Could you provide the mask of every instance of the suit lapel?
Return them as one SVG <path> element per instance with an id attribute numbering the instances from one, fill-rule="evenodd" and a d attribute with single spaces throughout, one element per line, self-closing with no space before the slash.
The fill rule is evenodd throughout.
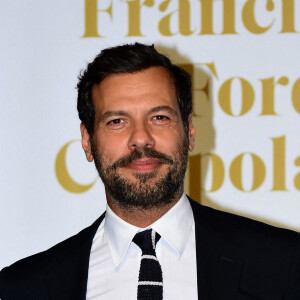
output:
<path id="1" fill-rule="evenodd" d="M 224 214 L 207 207 L 198 204 L 190 199 L 195 221 L 196 248 L 197 258 L 197 271 L 198 293 L 198 298 L 202 300 L 209 299 L 235 299 L 237 296 L 237 290 L 241 269 L 243 257 L 243 250 L 233 242 L 233 238 L 237 234 L 238 224 L 234 221 L 232 221 L 229 214 Z"/>
<path id="2" fill-rule="evenodd" d="M 75 236 L 56 246 L 53 252 L 52 259 L 52 267 L 46 279 L 46 284 L 49 295 L 49 299 L 54 300 L 66 299 L 79 300 L 85 300 L 86 298 L 89 262 L 90 252 L 93 239 L 100 224 L 104 218 L 105 214 L 104 214 L 90 226 L 79 233 Z"/>

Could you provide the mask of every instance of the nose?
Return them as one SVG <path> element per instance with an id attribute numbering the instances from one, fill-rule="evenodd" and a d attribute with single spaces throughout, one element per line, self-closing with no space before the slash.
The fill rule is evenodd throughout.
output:
<path id="1" fill-rule="evenodd" d="M 153 137 L 148 127 L 144 122 L 139 122 L 141 123 L 137 123 L 133 126 L 131 134 L 128 141 L 128 146 L 130 150 L 133 150 L 137 148 L 143 148 L 145 147 L 150 148 L 154 147 L 155 142 Z"/>

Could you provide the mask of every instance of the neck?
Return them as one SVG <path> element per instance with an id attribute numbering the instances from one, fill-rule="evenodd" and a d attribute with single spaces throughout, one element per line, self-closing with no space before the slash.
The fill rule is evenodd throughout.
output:
<path id="1" fill-rule="evenodd" d="M 182 195 L 183 191 L 176 196 L 172 202 L 162 207 L 156 207 L 147 209 L 143 209 L 134 207 L 132 208 L 128 208 L 122 207 L 112 200 L 112 198 L 107 193 L 107 202 L 109 206 L 115 214 L 128 223 L 141 228 L 144 228 L 152 224 L 161 217 L 167 212 L 178 202 Z"/>

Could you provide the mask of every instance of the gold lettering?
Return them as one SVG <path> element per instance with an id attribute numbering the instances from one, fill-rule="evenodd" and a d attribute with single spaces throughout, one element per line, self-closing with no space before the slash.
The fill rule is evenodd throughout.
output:
<path id="1" fill-rule="evenodd" d="M 189 157 L 189 161 L 188 180 L 188 187 L 189 195 L 194 199 L 199 200 L 201 194 L 201 190 L 208 192 L 214 192 L 220 189 L 223 184 L 225 177 L 225 171 L 224 164 L 221 158 L 217 154 L 211 153 L 205 154 L 200 154 Z M 206 173 L 209 161 L 211 162 L 212 174 L 212 181 L 210 189 L 206 190 L 204 189 L 205 181 L 205 177 L 203 173 Z"/>
<path id="2" fill-rule="evenodd" d="M 266 172 L 266 169 L 264 163 L 260 157 L 252 153 L 243 153 L 239 155 L 232 161 L 230 168 L 230 177 L 231 181 L 236 188 L 241 191 L 247 192 L 256 190 L 257 189 L 261 186 L 264 181 Z M 243 185 L 242 174 L 242 165 L 243 157 L 247 154 L 251 155 L 253 166 L 253 172 L 252 187 L 249 191 L 245 190 L 245 189 Z"/>
<path id="3" fill-rule="evenodd" d="M 294 181 L 294 185 L 297 190 L 300 190 L 300 173 L 299 173 L 295 176 Z M 300 156 L 299 156 L 295 159 L 294 164 L 295 162 L 295 166 L 299 167 L 300 165 Z"/>
<path id="4" fill-rule="evenodd" d="M 274 81 L 274 77 L 259 80 L 262 82 L 262 111 L 260 115 L 279 115 L 275 112 L 274 105 L 274 92 L 276 84 L 284 85 L 285 86 L 289 83 L 289 79 L 284 76 L 279 78 L 279 79 L 275 84 Z"/>
<path id="5" fill-rule="evenodd" d="M 258 24 L 255 18 L 255 4 L 256 0 L 248 0 L 245 4 L 242 10 L 242 18 L 244 25 L 249 32 L 256 34 L 261 34 L 269 30 L 272 25 L 273 25 L 274 21 L 274 19 L 269 26 L 263 27 L 259 25 Z M 267 0 L 266 10 L 271 11 L 274 9 L 274 5 L 272 0 Z"/>
<path id="6" fill-rule="evenodd" d="M 179 64 L 179 66 L 185 70 L 185 71 L 189 73 L 192 78 L 193 78 L 194 69 L 194 65 L 192 64 Z"/>
<path id="7" fill-rule="evenodd" d="M 207 192 L 214 192 L 220 189 L 223 184 L 225 177 L 225 170 L 223 162 L 221 158 L 217 154 L 211 153 L 207 153 L 209 154 L 202 155 L 201 158 L 204 159 L 210 159 L 212 167 L 212 182 L 211 187 L 209 190 L 205 190 L 204 185 L 204 177 L 200 187 Z"/>
<path id="8" fill-rule="evenodd" d="M 292 89 L 292 102 L 295 109 L 299 114 L 300 112 L 300 78 L 298 78 L 295 82 Z"/>
<path id="9" fill-rule="evenodd" d="M 201 86 L 202 87 L 195 87 L 195 84 L 193 84 L 193 100 L 194 98 L 193 105 L 193 116 L 196 117 L 203 117 L 201 116 L 208 114 L 207 109 L 205 109 L 206 105 L 202 106 L 203 102 L 201 101 L 195 101 L 196 99 L 203 100 L 205 99 L 207 103 L 208 102 L 212 100 L 210 78 L 204 71 L 202 76 L 203 82 Z M 214 62 L 210 63 L 200 63 L 196 65 L 205 65 L 210 71 L 217 80 L 219 78 L 218 77 Z M 202 113 L 201 114 L 197 113 L 198 111 Z M 195 97 L 197 93 L 198 97 Z"/>
<path id="10" fill-rule="evenodd" d="M 214 62 L 210 63 L 203 63 L 203 65 L 207 66 L 210 71 L 214 76 L 216 79 L 219 79 L 217 73 Z"/>
<path id="11" fill-rule="evenodd" d="M 215 34 L 213 30 L 213 0 L 200 0 L 201 4 L 201 30 L 200 34 Z"/>
<path id="12" fill-rule="evenodd" d="M 199 202 L 201 202 L 201 154 L 190 156 L 189 157 L 188 168 L 186 174 L 184 184 L 184 189 L 189 196 L 193 198 L 195 200 Z"/>
<path id="13" fill-rule="evenodd" d="M 216 33 L 213 30 L 213 6 L 214 0 L 199 0 L 201 3 L 201 30 L 200 34 L 204 35 L 206 34 L 210 34 L 212 35 Z M 223 30 L 222 34 L 236 34 L 235 25 L 235 11 L 234 0 L 223 0 Z"/>
<path id="14" fill-rule="evenodd" d="M 58 181 L 63 188 L 72 193 L 82 193 L 87 191 L 88 190 L 95 184 L 96 180 L 94 180 L 91 184 L 85 185 L 80 184 L 74 181 L 74 180 L 70 175 L 67 169 L 66 160 L 66 155 L 68 148 L 72 143 L 76 141 L 77 140 L 72 140 L 64 145 L 59 151 L 56 158 L 55 165 L 55 171 Z"/>
<path id="15" fill-rule="evenodd" d="M 273 167 L 274 165 L 273 174 L 273 186 L 272 191 L 287 191 L 286 185 L 285 182 L 285 173 L 286 169 L 285 164 L 285 136 L 280 136 L 282 137 L 272 138 L 273 144 Z"/>
<path id="16" fill-rule="evenodd" d="M 250 83 L 246 80 L 240 77 L 235 77 L 237 78 L 231 78 L 227 80 L 221 85 L 218 96 L 221 109 L 226 113 L 231 116 L 241 116 L 247 113 L 252 107 L 254 103 L 254 90 Z M 231 86 L 233 79 L 235 79 L 239 80 L 241 84 L 242 98 L 242 104 L 240 113 L 238 115 L 234 115 L 231 108 Z"/>
<path id="17" fill-rule="evenodd" d="M 128 8 L 128 32 L 127 36 L 143 36 L 140 29 L 141 27 L 140 23 L 141 11 L 142 6 L 152 7 L 154 4 L 154 0 L 145 0 L 143 4 L 141 4 L 140 0 L 127 0 Z"/>
<path id="18" fill-rule="evenodd" d="M 282 0 L 282 28 L 281 33 L 296 33 L 297 31 L 295 30 L 294 23 L 294 14 L 295 10 L 294 5 L 294 0 Z"/>
<path id="19" fill-rule="evenodd" d="M 222 34 L 236 34 L 235 25 L 235 13 L 234 0 L 223 0 L 223 6 L 224 4 L 223 11 L 223 30 Z"/>
<path id="20" fill-rule="evenodd" d="M 98 0 L 85 0 L 85 32 L 83 36 L 84 37 L 101 37 L 99 33 L 98 32 L 98 12 L 104 12 L 108 13 L 112 20 L 112 1 L 110 0 L 110 4 L 108 8 L 103 10 L 98 10 L 97 6 L 98 2 Z"/>
<path id="21" fill-rule="evenodd" d="M 191 10 L 189 1 L 187 0 L 178 0 L 178 10 L 172 12 L 163 17 L 160 21 L 158 26 L 159 28 L 160 33 L 165 36 L 172 36 L 178 33 L 178 32 L 183 35 L 188 36 L 195 32 L 190 29 L 190 10 Z M 176 13 L 178 13 L 178 23 L 179 31 L 175 33 L 172 33 L 171 28 L 171 17 Z M 162 12 L 166 10 L 168 6 L 171 1 L 167 0 L 160 4 L 159 9 Z"/>

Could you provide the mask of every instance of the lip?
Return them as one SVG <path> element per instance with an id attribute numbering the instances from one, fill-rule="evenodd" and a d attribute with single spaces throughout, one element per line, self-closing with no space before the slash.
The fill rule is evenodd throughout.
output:
<path id="1" fill-rule="evenodd" d="M 142 159 L 134 161 L 127 165 L 126 168 L 128 168 L 138 172 L 149 172 L 154 170 L 163 164 L 157 159 L 153 159 L 151 158 L 149 159 Z"/>

